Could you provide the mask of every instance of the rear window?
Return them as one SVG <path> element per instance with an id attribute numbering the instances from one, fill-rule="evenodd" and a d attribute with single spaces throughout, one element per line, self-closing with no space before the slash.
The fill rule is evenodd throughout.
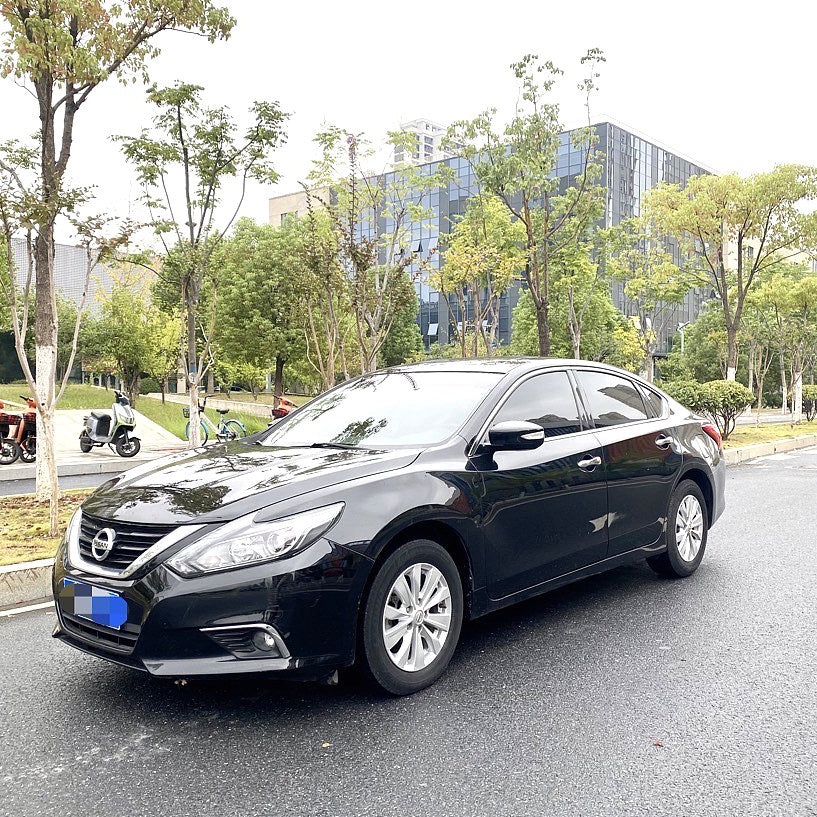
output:
<path id="1" fill-rule="evenodd" d="M 585 396 L 591 416 L 596 427 L 608 427 L 648 419 L 646 408 L 640 392 L 631 381 L 610 373 L 579 370 L 576 374 Z"/>
<path id="2" fill-rule="evenodd" d="M 657 393 L 648 388 L 644 387 L 643 390 L 644 396 L 648 411 L 652 417 L 661 418 L 664 413 L 664 399 Z"/>

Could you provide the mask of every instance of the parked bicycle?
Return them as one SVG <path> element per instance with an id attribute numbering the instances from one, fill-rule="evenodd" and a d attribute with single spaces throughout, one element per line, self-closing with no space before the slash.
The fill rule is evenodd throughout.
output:
<path id="1" fill-rule="evenodd" d="M 229 413 L 229 409 L 215 409 L 220 416 L 217 427 L 205 413 L 206 403 L 209 395 L 205 395 L 203 402 L 198 402 L 198 410 L 202 444 L 206 444 L 212 434 L 221 443 L 248 436 L 244 425 L 236 419 L 225 420 L 225 415 Z M 186 439 L 190 440 L 190 431 L 191 423 L 187 422 L 185 433 Z M 190 419 L 190 407 L 184 407 L 183 412 L 184 417 Z"/>

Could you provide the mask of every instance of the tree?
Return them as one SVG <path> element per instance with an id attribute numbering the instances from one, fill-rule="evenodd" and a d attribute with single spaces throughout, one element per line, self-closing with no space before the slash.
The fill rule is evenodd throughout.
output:
<path id="1" fill-rule="evenodd" d="M 551 355 L 549 311 L 552 259 L 576 243 L 601 217 L 605 205 L 600 184 L 602 168 L 595 151 L 596 137 L 590 125 L 589 103 L 598 77 L 597 67 L 605 58 L 599 49 L 591 49 L 580 61 L 589 71 L 582 85 L 588 114 L 588 127 L 573 131 L 570 148 L 576 158 L 575 171 L 566 187 L 556 173 L 562 126 L 558 104 L 547 101 L 561 72 L 550 62 L 540 63 L 536 55 L 527 55 L 511 67 L 520 87 L 514 116 L 503 129 L 495 124 L 496 109 L 492 108 L 472 120 L 455 122 L 449 130 L 448 144 L 467 159 L 473 168 L 482 192 L 497 196 L 524 230 L 526 255 L 524 277 L 536 314 L 539 355 Z"/>
<path id="2" fill-rule="evenodd" d="M 88 350 L 93 356 L 112 362 L 114 372 L 120 376 L 123 389 L 135 408 L 139 392 L 139 382 L 142 372 L 147 370 L 154 355 L 157 336 L 162 332 L 165 319 L 150 303 L 148 289 L 134 274 L 126 271 L 115 280 L 111 293 L 102 297 L 100 316 L 90 322 L 86 334 Z"/>
<path id="3" fill-rule="evenodd" d="M 183 323 L 179 314 L 170 314 L 155 308 L 152 324 L 152 335 L 149 353 L 144 365 L 144 371 L 151 377 L 157 380 L 161 386 L 162 403 L 164 403 L 169 381 L 179 370 L 179 365 L 182 358 Z"/>
<path id="4" fill-rule="evenodd" d="M 413 247 L 411 226 L 428 218 L 427 194 L 447 181 L 451 174 L 450 169 L 443 167 L 431 174 L 409 164 L 398 165 L 392 172 L 372 177 L 361 170 L 361 159 L 368 154 L 367 143 L 359 136 L 336 127 L 330 127 L 315 137 L 322 153 L 310 174 L 307 192 L 329 215 L 336 238 L 337 259 L 348 280 L 348 297 L 354 319 L 361 367 L 365 373 L 377 369 L 378 356 L 396 316 L 414 296 L 411 279 L 426 265 L 432 252 L 421 246 Z M 390 145 L 406 148 L 410 135 L 393 131 L 389 136 Z M 327 196 L 320 196 L 315 189 L 329 190 Z"/>
<path id="5" fill-rule="evenodd" d="M 727 340 L 726 379 L 735 380 L 738 363 L 738 338 L 747 296 L 764 272 L 772 265 L 817 246 L 817 213 L 803 211 L 801 204 L 817 199 L 817 169 L 799 165 L 787 165 L 745 179 L 736 175 L 692 177 L 685 186 L 661 184 L 646 196 L 642 210 L 661 232 L 675 237 L 686 253 L 690 270 L 702 285 L 713 287 L 721 305 Z"/>
<path id="6" fill-rule="evenodd" d="M 267 155 L 282 142 L 285 116 L 276 103 L 256 102 L 252 107 L 252 126 L 239 138 L 237 127 L 226 107 L 208 108 L 201 104 L 201 86 L 177 83 L 169 88 L 150 87 L 147 100 L 157 109 L 152 129 L 144 129 L 138 137 L 119 136 L 126 158 L 135 166 L 144 189 L 144 200 L 150 210 L 154 228 L 167 256 L 174 254 L 176 263 L 162 268 L 158 275 L 176 274 L 172 284 L 180 292 L 186 327 L 186 359 L 185 374 L 191 416 L 197 416 L 198 390 L 213 361 L 212 348 L 216 311 L 217 276 L 212 278 L 211 310 L 206 322 L 200 310 L 203 285 L 213 257 L 234 221 L 243 202 L 248 180 L 273 183 L 278 177 Z M 240 186 L 237 206 L 226 214 L 218 225 L 225 181 L 237 179 Z M 200 445 L 200 425 L 193 423 L 191 427 L 190 447 Z"/>
<path id="7" fill-rule="evenodd" d="M 237 223 L 233 236 L 224 244 L 218 257 L 221 274 L 217 344 L 230 360 L 251 363 L 263 372 L 274 371 L 274 396 L 279 399 L 283 393 L 284 364 L 304 354 L 304 335 L 305 319 L 303 301 L 303 259 L 298 250 L 298 226 L 292 222 L 277 229 L 267 225 L 259 226 L 247 218 Z"/>
<path id="8" fill-rule="evenodd" d="M 459 337 L 462 357 L 467 357 L 466 340 L 468 333 L 468 298 L 470 294 L 473 312 L 473 321 L 470 328 L 472 339 L 472 356 L 477 357 L 480 338 L 486 354 L 490 356 L 494 348 L 499 327 L 499 310 L 501 298 L 524 266 L 524 233 L 519 222 L 512 221 L 508 211 L 497 197 L 478 195 L 470 199 L 465 214 L 455 223 L 446 243 L 444 259 L 439 269 L 431 275 L 431 285 L 445 296 L 454 295 L 459 305 L 460 319 Z"/>
<path id="9" fill-rule="evenodd" d="M 0 74 L 25 84 L 36 99 L 39 119 L 36 148 L 37 186 L 28 190 L 21 204 L 31 239 L 35 292 L 36 382 L 32 382 L 38 413 L 37 497 L 51 502 L 51 535 L 57 534 L 58 479 L 54 449 L 54 412 L 59 393 L 55 388 L 57 359 L 57 313 L 53 253 L 55 222 L 77 202 L 65 182 L 74 143 L 76 118 L 95 88 L 113 75 L 123 81 L 145 75 L 147 62 L 159 52 L 153 39 L 165 30 L 195 31 L 213 40 L 228 36 L 234 22 L 228 12 L 207 0 L 122 0 L 118 2 L 62 0 L 19 0 L 0 3 L 0 15 L 6 26 L 0 65 Z M 28 380 L 24 346 L 16 343 L 18 357 Z M 6 173 L 11 169 L 5 156 L 0 162 Z M 14 219 L 13 213 L 7 212 L 9 225 Z"/>
<path id="10" fill-rule="evenodd" d="M 696 283 L 687 270 L 680 268 L 674 264 L 670 253 L 645 220 L 630 220 L 621 224 L 618 229 L 612 231 L 612 244 L 608 262 L 611 277 L 623 283 L 628 305 L 635 311 L 636 325 L 646 364 L 646 378 L 653 382 L 655 375 L 655 354 L 660 338 L 664 335 L 676 313 L 676 309 Z"/>

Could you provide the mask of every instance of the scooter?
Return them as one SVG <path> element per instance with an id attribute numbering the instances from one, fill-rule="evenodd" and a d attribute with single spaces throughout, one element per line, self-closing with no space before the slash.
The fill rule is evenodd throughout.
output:
<path id="1" fill-rule="evenodd" d="M 84 418 L 84 426 L 79 438 L 80 450 L 84 453 L 90 452 L 92 448 L 108 444 L 120 457 L 131 458 L 139 452 L 141 445 L 139 438 L 131 435 L 135 425 L 135 415 L 128 399 L 122 392 L 114 390 L 115 400 L 112 406 L 112 412 L 94 411 Z"/>
<path id="2" fill-rule="evenodd" d="M 28 411 L 19 414 L 8 414 L 0 411 L 0 464 L 11 464 L 19 458 L 26 463 L 33 463 L 36 459 L 36 427 L 37 423 L 36 402 L 32 399 L 21 395 L 21 399 L 27 402 Z M 0 408 L 4 408 L 1 401 Z"/>

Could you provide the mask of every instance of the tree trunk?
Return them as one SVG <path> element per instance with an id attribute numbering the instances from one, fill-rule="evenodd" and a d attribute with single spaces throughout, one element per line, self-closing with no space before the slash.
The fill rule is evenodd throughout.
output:
<path id="1" fill-rule="evenodd" d="M 273 388 L 274 404 L 277 404 L 283 393 L 283 378 L 285 359 L 280 356 L 276 356 L 275 361 L 274 390 Z"/>
<path id="2" fill-rule="evenodd" d="M 782 396 L 781 413 L 784 414 L 788 413 L 788 389 L 785 366 L 784 355 L 782 349 L 779 354 L 780 375 L 782 391 Z"/>
<path id="3" fill-rule="evenodd" d="M 748 353 L 748 388 L 750 391 L 754 391 L 754 378 L 755 356 L 755 342 L 750 342 Z"/>
<path id="4" fill-rule="evenodd" d="M 793 373 L 792 388 L 792 424 L 800 423 L 802 419 L 803 396 L 802 392 L 803 380 L 803 367 L 801 361 L 797 359 Z"/>
<path id="5" fill-rule="evenodd" d="M 548 319 L 548 303 L 542 300 L 536 307 L 536 312 L 539 352 L 540 357 L 546 357 L 550 355 L 550 337 Z"/>
<path id="6" fill-rule="evenodd" d="M 168 380 L 169 379 L 165 378 L 161 380 L 161 401 L 164 406 L 165 403 L 166 394 L 168 386 Z"/>
<path id="7" fill-rule="evenodd" d="M 209 394 L 213 394 L 215 391 L 214 371 L 210 368 L 207 373 L 207 383 L 206 392 Z"/>
<path id="8" fill-rule="evenodd" d="M 732 326 L 727 326 L 727 356 L 726 379 L 735 382 L 738 362 L 738 354 L 737 331 L 736 327 Z"/>

